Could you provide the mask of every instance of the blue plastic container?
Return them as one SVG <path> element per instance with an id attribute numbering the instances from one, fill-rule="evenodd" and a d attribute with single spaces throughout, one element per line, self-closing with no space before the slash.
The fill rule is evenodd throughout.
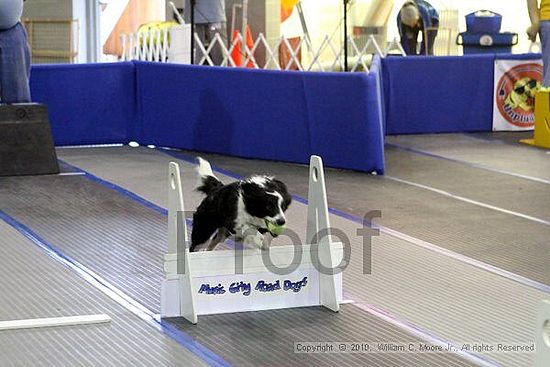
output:
<path id="1" fill-rule="evenodd" d="M 458 35 L 457 40 L 457 44 L 463 46 L 464 54 L 496 53 L 512 53 L 512 47 L 518 43 L 518 34 L 509 32 L 492 34 L 483 34 L 464 32 Z"/>
<path id="2" fill-rule="evenodd" d="M 499 33 L 501 28 L 502 20 L 502 16 L 499 14 L 491 11 L 485 10 L 480 10 L 469 14 L 465 16 L 466 20 L 467 32 L 472 33 L 487 33 L 492 34 Z M 485 16 L 481 14 L 491 14 L 491 16 Z"/>

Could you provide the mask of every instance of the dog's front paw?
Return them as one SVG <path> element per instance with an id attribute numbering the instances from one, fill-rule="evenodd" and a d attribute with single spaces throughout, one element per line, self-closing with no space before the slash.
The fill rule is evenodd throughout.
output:
<path id="1" fill-rule="evenodd" d="M 259 232 L 254 233 L 256 234 L 251 234 L 245 237 L 244 241 L 242 242 L 246 245 L 249 245 L 258 248 L 263 248 L 264 244 L 264 236 Z"/>

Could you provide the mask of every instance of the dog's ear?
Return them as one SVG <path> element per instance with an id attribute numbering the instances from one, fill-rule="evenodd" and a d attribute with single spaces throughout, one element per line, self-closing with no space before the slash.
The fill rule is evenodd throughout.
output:
<path id="1" fill-rule="evenodd" d="M 243 196 L 248 199 L 257 199 L 261 198 L 265 196 L 265 190 L 264 190 L 258 185 L 254 183 L 250 182 L 245 182 L 241 185 Z"/>
<path id="2" fill-rule="evenodd" d="M 279 180 L 275 178 L 271 179 L 271 183 L 274 187 L 275 190 L 280 193 L 283 198 L 283 204 L 282 202 L 283 210 L 285 210 L 288 208 L 292 201 L 292 198 L 288 191 L 286 184 Z"/>

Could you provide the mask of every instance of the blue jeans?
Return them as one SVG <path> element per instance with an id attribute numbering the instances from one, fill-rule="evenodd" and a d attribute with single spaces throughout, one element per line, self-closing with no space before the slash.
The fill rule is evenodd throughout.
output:
<path id="1" fill-rule="evenodd" d="M 26 31 L 23 24 L 19 23 L 12 28 L 5 30 L 0 30 L 0 103 L 25 103 L 31 101 L 29 84 L 30 70 L 30 54 Z"/>
<path id="2" fill-rule="evenodd" d="M 550 21 L 544 21 L 540 23 L 539 32 L 541 40 L 542 51 L 543 67 L 544 71 L 543 76 L 544 76 L 543 85 L 546 86 L 550 86 Z"/>

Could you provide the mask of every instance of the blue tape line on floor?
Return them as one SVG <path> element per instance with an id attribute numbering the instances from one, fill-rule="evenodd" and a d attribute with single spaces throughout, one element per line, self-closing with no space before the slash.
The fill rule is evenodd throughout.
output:
<path id="1" fill-rule="evenodd" d="M 398 144 L 390 143 L 386 143 L 385 146 L 405 151 L 419 155 L 454 163 L 464 165 L 468 167 L 489 171 L 505 175 L 511 176 L 528 180 L 545 184 L 550 184 L 550 180 L 545 179 L 516 173 L 489 166 L 484 165 L 447 157 L 421 150 L 404 146 Z"/>
<path id="2" fill-rule="evenodd" d="M 505 277 L 539 289 L 548 292 L 548 286 L 530 280 L 502 270 L 466 257 L 462 255 L 453 253 L 450 251 L 436 251 L 463 262 L 472 262 L 472 265 L 482 268 L 491 272 L 499 274 Z M 162 208 L 131 192 L 119 186 L 99 178 L 92 174 L 86 172 L 87 176 L 93 181 L 117 191 L 132 199 L 158 211 L 160 210 L 166 212 L 166 209 Z M 345 212 L 333 208 L 329 208 L 330 213 L 358 224 L 375 228 L 384 229 L 391 232 L 400 233 L 380 226 L 375 226 L 367 220 Z M 186 162 L 193 164 L 197 163 L 195 158 L 183 152 L 159 148 L 158 150 L 167 155 Z M 242 179 L 242 176 L 232 172 L 213 165 L 212 167 L 215 172 L 237 179 Z M 406 241 L 434 250 L 437 246 L 427 243 L 430 246 L 426 246 L 423 241 L 407 236 L 411 238 Z M 474 359 L 479 359 L 492 365 L 492 361 L 485 359 L 474 353 L 468 354 Z M 293 199 L 306 205 L 308 204 L 308 200 L 299 196 L 293 195 Z M 425 334 L 432 338 L 434 337 L 430 334 Z M 418 328 L 419 332 L 423 329 Z M 399 322 L 396 318 L 394 321 Z"/>
<path id="3" fill-rule="evenodd" d="M 404 325 L 403 321 L 397 317 L 378 309 L 373 313 L 374 307 L 372 306 L 365 307 L 363 303 L 354 300 L 353 305 L 363 310 L 379 317 L 380 313 L 384 312 L 386 316 L 385 320 L 395 325 Z M 419 337 L 423 337 L 429 340 L 434 340 L 445 345 L 451 345 L 451 342 L 439 337 L 425 329 L 419 327 L 411 323 L 407 323 L 406 329 L 415 330 L 415 334 Z M 373 228 L 384 228 L 372 225 L 372 223 L 364 219 L 342 211 L 329 207 L 328 211 L 332 214 L 361 225 Z M 459 354 L 465 358 L 485 366 L 498 367 L 497 363 L 477 353 L 461 351 Z M 189 163 L 196 164 L 196 159 L 189 155 L 180 151 L 169 150 L 165 149 L 158 150 L 172 157 Z M 212 164 L 212 169 L 216 172 L 238 180 L 244 177 L 230 171 L 218 167 Z M 303 204 L 308 205 L 308 200 L 299 196 L 292 195 L 293 199 Z M 349 293 L 349 299 L 353 300 L 355 297 Z"/>
<path id="4" fill-rule="evenodd" d="M 50 243 L 45 240 L 27 226 L 0 210 L 0 219 L 15 229 L 20 233 L 30 240 L 52 258 L 73 270 L 86 281 L 98 289 L 125 308 L 162 332 L 200 358 L 209 365 L 213 367 L 222 367 L 231 366 L 228 362 L 194 339 L 189 335 L 180 330 L 161 321 L 157 321 L 152 312 L 125 294 L 115 287 L 101 279 L 98 275 L 77 261 L 66 255 L 61 251 Z"/>
<path id="5" fill-rule="evenodd" d="M 459 261 L 472 265 L 476 267 L 501 276 L 519 283 L 550 294 L 550 286 L 508 271 L 454 252 L 440 247 L 430 243 L 382 226 L 375 225 L 367 220 L 334 208 L 328 208 L 329 213 L 358 224 L 379 230 L 385 233 L 405 240 L 416 245 L 436 252 Z M 196 162 L 194 158 L 183 152 L 170 150 L 160 149 L 161 152 L 178 159 L 195 164 Z M 212 167 L 214 171 L 237 179 L 242 179 L 243 177 L 234 173 L 213 165 Z M 293 199 L 303 204 L 308 205 L 308 200 L 299 196 L 293 195 Z M 387 144 L 393 146 L 392 144 Z"/>
<path id="6" fill-rule="evenodd" d="M 110 189 L 122 194 L 127 197 L 163 215 L 168 215 L 168 211 L 166 209 L 159 206 L 132 192 L 120 186 L 108 181 L 102 179 L 88 172 L 66 162 L 62 160 L 58 160 L 63 164 L 79 172 L 84 172 L 88 179 Z"/>
<path id="7" fill-rule="evenodd" d="M 86 172 L 88 178 L 97 183 L 117 191 L 128 197 L 152 208 L 156 207 L 165 210 L 137 195 L 117 185 L 113 184 L 85 171 L 81 170 L 82 172 Z M 169 156 L 195 165 L 197 163 L 195 158 L 183 152 L 166 149 L 158 148 L 159 151 Z M 329 208 L 330 213 L 359 224 L 366 226 L 373 227 L 371 223 L 363 219 L 333 208 Z M 243 178 L 243 176 L 216 166 L 212 166 L 212 169 L 216 172 L 238 180 Z M 491 363 L 485 364 L 487 361 L 475 353 L 464 353 L 467 355 L 467 359 L 471 359 L 483 362 L 484 365 L 495 366 Z M 423 332 L 428 338 L 435 338 L 435 336 L 430 333 L 426 333 L 423 329 L 414 326 L 415 329 L 420 336 Z M 293 195 L 293 199 L 307 206 L 308 200 L 299 196 Z M 403 322 L 397 318 L 392 318 L 392 323 L 398 325 Z M 359 302 L 356 305 L 364 310 Z"/>

